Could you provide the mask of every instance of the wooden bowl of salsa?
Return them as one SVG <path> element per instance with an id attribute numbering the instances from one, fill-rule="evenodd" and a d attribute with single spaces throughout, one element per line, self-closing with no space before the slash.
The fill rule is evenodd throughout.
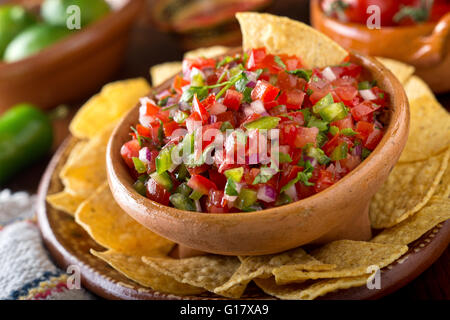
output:
<path id="1" fill-rule="evenodd" d="M 323 4 L 330 1 L 312 0 L 310 7 L 311 21 L 313 26 L 347 49 L 357 51 L 370 56 L 380 56 L 394 59 L 408 63 L 416 67 L 416 74 L 425 80 L 435 93 L 450 91 L 450 53 L 450 42 L 449 38 L 450 22 L 450 3 L 443 1 L 435 1 L 434 6 L 424 22 L 416 22 L 409 18 L 405 18 L 397 24 L 392 24 L 392 20 L 402 7 L 400 1 L 386 1 L 383 7 L 382 1 L 371 1 L 375 4 L 379 3 L 381 9 L 381 29 L 370 29 L 366 24 L 369 14 L 365 14 L 367 5 L 362 1 L 355 1 L 355 7 L 341 11 L 342 19 L 337 18 L 324 12 Z M 408 1 L 404 2 L 414 4 L 418 1 Z M 346 23 L 340 20 L 349 20 Z"/>
<path id="2" fill-rule="evenodd" d="M 146 98 L 125 116 L 111 136 L 107 150 L 107 171 L 110 187 L 117 203 L 131 216 L 143 225 L 160 235 L 186 247 L 206 252 L 228 255 L 257 255 L 275 253 L 310 243 L 324 243 L 339 239 L 369 240 L 371 236 L 368 208 L 372 197 L 380 187 L 399 158 L 407 139 L 409 126 L 409 106 L 403 87 L 393 74 L 376 60 L 357 53 L 351 53 L 348 60 L 339 66 L 312 71 L 302 103 L 296 100 L 296 89 L 284 90 L 295 94 L 289 97 L 277 96 L 276 86 L 270 84 L 271 72 L 279 72 L 277 85 L 287 88 L 292 80 L 306 85 L 305 74 L 298 70 L 289 74 L 287 70 L 295 69 L 298 61 L 295 57 L 266 55 L 263 49 L 252 49 L 247 61 L 271 61 L 264 72 L 249 72 L 245 81 L 235 85 L 236 89 L 210 87 L 218 100 L 209 105 L 210 100 L 205 95 L 201 103 L 195 99 L 202 93 L 198 86 L 194 97 L 184 94 L 186 99 L 192 99 L 193 110 L 190 116 L 181 120 L 189 128 L 187 121 L 206 115 L 210 118 L 205 126 L 214 126 L 228 111 L 231 118 L 246 119 L 230 125 L 235 128 L 280 128 L 280 149 L 288 150 L 280 170 L 269 179 L 254 175 L 251 182 L 247 181 L 247 173 L 256 169 L 260 174 L 263 167 L 245 165 L 239 178 L 239 165 L 228 165 L 227 160 L 216 159 L 215 166 L 190 168 L 188 176 L 181 179 L 181 166 L 167 161 L 165 149 L 176 146 L 170 142 L 177 140 L 181 146 L 193 130 L 177 138 L 170 134 L 180 116 L 180 108 L 169 118 L 163 114 L 173 106 L 168 94 L 180 97 L 176 90 L 184 86 L 181 75 L 176 76 L 155 89 L 151 99 Z M 306 123 L 302 112 L 278 111 L 287 106 L 291 109 L 305 109 L 308 102 L 314 112 L 319 112 L 322 118 L 331 121 L 331 126 L 341 126 L 338 133 L 328 135 L 328 146 L 341 139 L 345 140 L 345 155 L 338 155 L 344 142 L 327 151 L 327 144 L 316 144 L 319 124 Z M 322 92 L 331 81 L 352 82 L 352 76 L 362 76 L 364 85 L 373 86 L 372 89 L 360 88 L 361 96 L 352 94 L 352 100 L 345 103 L 355 105 L 350 113 L 343 103 L 323 103 L 324 99 L 339 100 L 349 96 L 349 90 L 342 91 L 334 99 L 331 93 Z M 216 60 L 201 59 L 184 63 L 185 72 L 195 72 L 191 78 L 195 79 L 198 74 L 206 75 L 212 68 L 242 68 L 235 65 L 239 60 L 221 57 Z M 378 120 L 372 117 L 375 113 L 365 108 L 376 105 L 367 102 L 362 96 L 372 99 L 385 99 L 384 115 Z M 345 164 L 338 159 L 348 158 L 350 152 L 352 160 L 358 160 L 340 178 L 324 187 L 330 172 L 336 177 Z M 247 86 L 251 88 L 253 104 L 236 102 L 235 97 L 245 97 L 233 91 L 242 89 L 245 93 Z M 371 149 L 370 155 L 361 162 L 362 154 L 358 152 L 356 139 L 362 139 L 360 147 Z M 154 145 L 162 131 L 167 138 L 164 147 Z M 286 105 L 275 106 L 267 100 L 286 99 Z M 150 130 L 143 125 L 147 118 L 156 117 Z M 266 188 L 277 190 L 274 199 L 267 192 L 259 193 Z M 220 78 L 212 76 L 206 83 L 220 83 Z M 233 197 L 233 191 L 240 182 L 241 186 L 238 196 Z M 291 138 L 287 133 L 292 130 L 302 130 Z M 288 194 L 289 204 L 277 201 Z M 305 147 L 313 152 L 306 157 L 301 147 Z M 260 73 L 255 83 L 250 79 L 255 73 Z M 223 175 L 228 178 L 225 185 L 219 183 Z M 239 49 L 226 54 L 239 56 Z M 220 203 L 215 202 L 218 194 L 223 198 Z M 354 128 L 352 116 L 359 120 Z M 344 135 L 353 135 L 353 143 Z M 289 176 L 292 169 L 298 169 L 293 176 Z M 351 125 L 343 125 L 350 118 Z M 314 139 L 306 141 L 312 133 Z M 246 116 L 247 107 L 252 110 Z M 224 61 L 225 67 L 218 67 Z M 160 107 L 154 106 L 157 100 Z"/>

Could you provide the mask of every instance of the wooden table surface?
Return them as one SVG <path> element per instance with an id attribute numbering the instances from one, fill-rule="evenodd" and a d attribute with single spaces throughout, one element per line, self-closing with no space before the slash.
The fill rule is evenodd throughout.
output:
<path id="1" fill-rule="evenodd" d="M 179 41 L 170 35 L 158 31 L 152 24 L 148 17 L 148 11 L 144 10 L 135 27 L 125 61 L 120 71 L 113 80 L 142 76 L 149 79 L 149 69 L 152 65 L 168 61 L 180 61 L 183 54 L 183 49 L 179 47 Z M 412 282 L 384 299 L 450 299 L 450 250 L 448 247 L 443 255 L 427 270 Z M 5 186 L 14 191 L 20 191 L 24 190 L 32 193 L 36 192 L 39 181 L 51 156 L 50 156 L 16 176 L 14 180 Z M 275 14 L 287 16 L 308 23 L 308 0 L 275 0 L 273 5 L 267 10 Z M 69 117 L 54 122 L 56 135 L 54 151 L 64 139 L 68 133 L 67 125 L 79 106 L 83 103 L 85 99 L 71 106 Z M 450 111 L 450 93 L 438 97 L 441 103 Z"/>

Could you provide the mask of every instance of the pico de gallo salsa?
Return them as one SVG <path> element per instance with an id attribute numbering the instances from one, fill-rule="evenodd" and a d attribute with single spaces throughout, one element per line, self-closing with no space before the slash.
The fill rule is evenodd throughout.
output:
<path id="1" fill-rule="evenodd" d="M 183 60 L 182 73 L 175 76 L 169 88 L 154 95 L 153 99 L 141 98 L 139 123 L 130 130 L 131 140 L 122 145 L 121 154 L 135 180 L 134 187 L 137 192 L 156 202 L 184 210 L 214 213 L 225 213 L 260 210 L 283 205 L 311 196 L 335 184 L 368 157 L 383 137 L 389 97 L 373 80 L 364 78 L 363 67 L 347 61 L 339 65 L 322 68 L 306 69 L 297 56 L 267 54 L 265 47 L 215 59 L 199 58 Z M 278 136 L 268 141 L 268 145 L 278 144 L 277 164 L 262 161 L 260 154 L 252 154 L 251 140 L 256 132 L 276 129 Z M 187 150 L 189 160 L 193 154 L 201 155 L 210 152 L 212 163 L 197 161 L 173 162 L 173 150 Z M 218 133 L 194 146 L 194 134 L 204 132 L 212 128 Z M 240 146 L 244 152 L 243 161 L 225 157 L 230 150 L 234 152 Z M 212 142 L 217 139 L 223 136 L 223 152 L 211 151 Z M 184 135 L 174 134 L 184 128 Z"/>

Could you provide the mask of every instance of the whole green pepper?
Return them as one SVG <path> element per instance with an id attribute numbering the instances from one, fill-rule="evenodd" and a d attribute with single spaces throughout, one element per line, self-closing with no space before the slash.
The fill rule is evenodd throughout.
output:
<path id="1" fill-rule="evenodd" d="M 50 151 L 53 141 L 53 131 L 51 123 L 49 119 L 45 114 L 35 107 L 29 104 L 20 104 L 7 111 L 0 118 L 0 184 L 4 183 L 15 174 L 46 155 Z"/>

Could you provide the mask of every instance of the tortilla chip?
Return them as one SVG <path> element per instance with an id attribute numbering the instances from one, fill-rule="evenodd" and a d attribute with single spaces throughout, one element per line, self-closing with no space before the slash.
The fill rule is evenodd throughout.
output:
<path id="1" fill-rule="evenodd" d="M 229 47 L 221 46 L 210 46 L 212 47 L 200 48 L 189 51 L 184 54 L 184 58 L 189 58 L 189 59 L 201 57 L 206 58 L 213 58 L 224 54 L 231 49 Z"/>
<path id="2" fill-rule="evenodd" d="M 426 96 L 434 98 L 435 97 L 432 91 L 429 87 L 422 79 L 417 76 L 413 75 L 413 76 L 409 78 L 407 82 L 404 84 L 404 88 L 406 93 L 409 100 L 410 101 Z"/>
<path id="3" fill-rule="evenodd" d="M 435 193 L 434 195 L 437 197 L 444 198 L 449 198 L 450 194 L 450 165 L 447 165 L 447 167 L 439 183 Z"/>
<path id="4" fill-rule="evenodd" d="M 283 17 L 280 17 L 268 14 L 246 12 L 244 13 L 237 13 L 236 16 L 240 24 L 243 38 L 243 50 L 254 48 L 266 47 L 269 53 L 295 55 L 302 59 L 303 63 L 310 68 L 341 64 L 348 55 L 348 52 L 322 33 L 300 22 Z"/>
<path id="5" fill-rule="evenodd" d="M 377 57 L 378 62 L 379 61 L 392 72 L 403 85 L 407 82 L 414 73 L 416 69 L 412 66 L 401 62 L 396 60 L 381 57 Z"/>
<path id="6" fill-rule="evenodd" d="M 335 265 L 324 264 L 312 257 L 301 248 L 295 249 L 278 254 L 273 255 L 252 256 L 240 257 L 241 264 L 231 278 L 224 284 L 213 291 L 218 295 L 231 296 L 227 293 L 230 291 L 234 292 L 238 291 L 237 287 L 241 287 L 243 292 L 250 281 L 256 278 L 261 278 L 265 279 L 271 277 L 273 269 L 285 265 L 294 265 L 305 270 L 329 270 L 335 268 Z"/>
<path id="7" fill-rule="evenodd" d="M 309 282 L 297 284 L 279 285 L 275 282 L 274 278 L 266 279 L 256 279 L 255 282 L 265 293 L 281 299 L 290 300 L 312 300 L 318 297 L 337 290 L 366 285 L 369 275 L 364 275 L 364 276 L 341 278 L 329 280 L 324 280 L 313 282 L 312 284 Z"/>
<path id="8" fill-rule="evenodd" d="M 388 228 L 406 219 L 423 208 L 433 195 L 448 165 L 448 159 L 450 154 L 450 150 L 430 158 L 426 160 L 410 163 L 400 163 L 396 165 L 390 174 L 387 180 L 375 195 L 370 205 L 370 214 L 371 224 L 373 228 Z"/>
<path id="9" fill-rule="evenodd" d="M 150 72 L 152 81 L 152 85 L 155 87 L 158 86 L 164 82 L 171 77 L 180 72 L 181 72 L 182 68 L 182 63 L 180 62 L 168 62 L 160 64 L 151 67 Z"/>
<path id="10" fill-rule="evenodd" d="M 172 248 L 175 244 L 170 241 L 157 235 L 137 222 L 121 209 L 116 203 L 114 199 L 107 183 L 104 183 L 98 190 L 79 207 L 76 213 L 76 222 L 84 228 L 95 241 L 106 248 L 122 253 L 139 256 L 145 255 L 154 256 L 159 256 L 166 255 Z"/>
<path id="11" fill-rule="evenodd" d="M 117 121 L 127 112 L 137 104 L 140 97 L 147 95 L 151 89 L 146 80 L 142 78 L 133 79 L 115 82 L 105 85 L 100 93 L 92 97 L 76 114 L 69 127 L 71 134 L 79 139 L 90 138 L 95 136 L 111 123 Z"/>
<path id="12" fill-rule="evenodd" d="M 310 279 L 335 278 L 353 277 L 365 275 L 369 266 L 376 265 L 381 269 L 393 262 L 405 253 L 408 249 L 406 245 L 384 244 L 372 243 L 368 242 L 347 240 L 339 240 L 327 244 L 311 253 L 314 258 L 326 264 L 332 264 L 336 265 L 336 269 L 321 271 L 306 271 L 294 265 L 282 266 L 273 270 L 277 284 L 284 284 L 296 282 L 302 282 Z"/>
<path id="13" fill-rule="evenodd" d="M 406 220 L 391 228 L 383 231 L 371 240 L 371 242 L 381 243 L 404 244 L 408 244 L 416 240 L 440 223 L 450 219 L 450 199 L 444 199 L 436 197 L 433 197 L 427 205 L 416 214 Z"/>
<path id="14" fill-rule="evenodd" d="M 156 270 L 167 276 L 171 277 L 177 281 L 197 287 L 200 287 L 212 292 L 229 280 L 238 268 L 240 264 L 238 257 L 230 256 L 209 255 L 205 256 L 200 256 L 183 259 L 144 257 L 142 258 L 144 262 Z M 241 296 L 246 287 L 242 288 L 238 288 L 237 292 L 229 292 L 229 297 L 234 297 Z"/>
<path id="15" fill-rule="evenodd" d="M 148 287 L 154 290 L 166 293 L 178 295 L 192 295 L 202 293 L 204 289 L 195 287 L 178 282 L 172 278 L 165 275 L 157 271 L 141 261 L 141 257 L 129 255 L 110 250 L 103 252 L 98 252 L 91 249 L 91 253 L 95 256 L 103 260 L 110 265 L 116 270 L 128 278 L 143 286 Z"/>
<path id="16" fill-rule="evenodd" d="M 450 115 L 437 101 L 434 97 L 424 96 L 420 98 L 410 101 L 410 111 L 411 115 L 410 126 L 410 130 L 408 140 L 400 158 L 399 162 L 412 162 L 426 159 L 441 152 L 450 146 Z"/>
<path id="17" fill-rule="evenodd" d="M 69 159 L 61 170 L 59 175 L 61 180 L 65 186 L 71 193 L 85 198 L 85 199 L 92 195 L 95 190 L 107 180 L 106 171 L 106 165 L 105 161 L 106 157 L 106 150 L 108 142 L 115 125 L 114 122 L 105 128 L 102 132 L 85 144 L 83 144 L 83 149 L 81 150 L 76 146 L 69 156 Z"/>
<path id="18" fill-rule="evenodd" d="M 86 198 L 76 195 L 72 194 L 66 190 L 58 193 L 52 194 L 47 196 L 48 203 L 56 209 L 67 213 L 72 216 L 74 216 L 77 209 L 80 205 Z"/>

